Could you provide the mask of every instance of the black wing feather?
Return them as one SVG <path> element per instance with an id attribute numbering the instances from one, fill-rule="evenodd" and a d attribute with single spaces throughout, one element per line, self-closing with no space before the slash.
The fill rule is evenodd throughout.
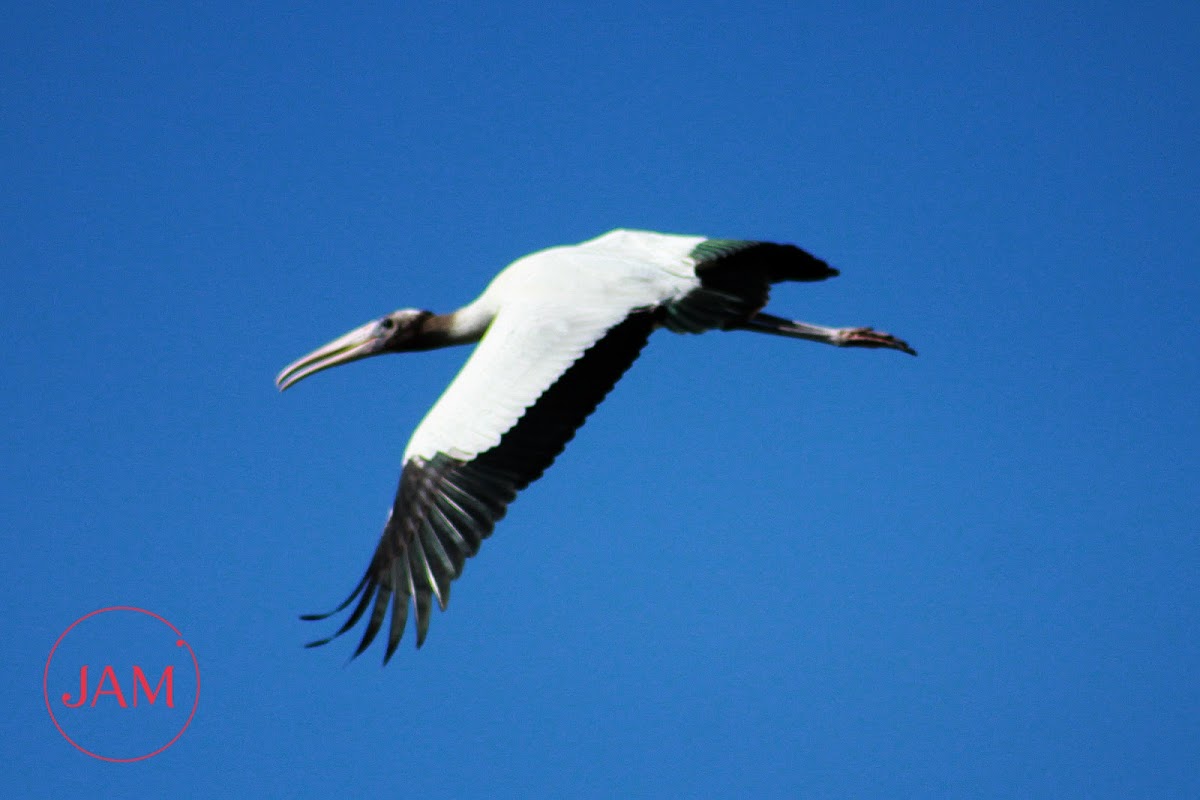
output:
<path id="1" fill-rule="evenodd" d="M 700 287 L 665 307 L 664 326 L 675 332 L 697 333 L 718 328 L 727 328 L 743 322 L 767 304 L 771 285 L 784 281 L 817 281 L 838 275 L 838 271 L 806 251 L 793 245 L 741 240 L 707 239 L 691 252 Z"/>
<path id="2" fill-rule="evenodd" d="M 460 576 L 466 559 L 475 555 L 518 492 L 542 475 L 639 354 L 658 319 L 653 311 L 638 311 L 608 331 L 547 389 L 493 448 L 466 462 L 440 453 L 429 459 L 411 458 L 403 468 L 393 509 L 367 571 L 351 595 L 333 611 L 320 615 L 305 615 L 303 619 L 324 619 L 347 608 L 357 598 L 359 602 L 337 633 L 307 646 L 320 646 L 350 630 L 373 607 L 354 657 L 366 650 L 382 628 L 390 599 L 392 611 L 384 664 L 392 657 L 405 631 L 410 597 L 415 600 L 416 645 L 423 645 L 430 621 L 433 596 L 445 609 L 451 581 Z"/>

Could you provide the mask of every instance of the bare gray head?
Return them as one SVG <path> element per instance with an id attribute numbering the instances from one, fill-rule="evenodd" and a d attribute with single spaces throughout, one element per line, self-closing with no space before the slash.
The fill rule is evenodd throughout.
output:
<path id="1" fill-rule="evenodd" d="M 276 384 L 281 392 L 306 377 L 326 369 L 379 354 L 427 349 L 437 345 L 430 342 L 431 320 L 438 319 L 432 312 L 416 309 L 400 309 L 356 328 L 295 361 L 283 369 L 276 378 Z"/>

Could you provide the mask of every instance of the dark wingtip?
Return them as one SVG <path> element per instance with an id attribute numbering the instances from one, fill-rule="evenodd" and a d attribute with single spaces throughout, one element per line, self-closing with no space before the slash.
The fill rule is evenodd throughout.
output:
<path id="1" fill-rule="evenodd" d="M 351 660 L 358 658 L 370 645 L 374 637 L 364 634 L 359 644 L 352 655 Z"/>
<path id="2" fill-rule="evenodd" d="M 432 607 L 431 591 L 426 589 L 418 589 L 415 599 L 417 626 L 416 646 L 419 650 L 424 642 L 427 634 L 430 622 Z"/>
<path id="3" fill-rule="evenodd" d="M 300 619 L 304 621 L 320 621 L 328 618 L 340 612 L 349 606 L 352 601 L 356 598 L 369 581 L 370 577 L 370 570 L 368 570 L 359 583 L 348 597 L 340 604 L 329 612 L 308 614 L 301 615 Z"/>
<path id="4" fill-rule="evenodd" d="M 310 649 L 326 645 L 333 640 L 336 636 L 332 636 L 309 642 L 304 645 L 304 649 Z"/>
<path id="5" fill-rule="evenodd" d="M 823 260 L 813 255 L 804 249 L 792 245 L 784 247 L 784 252 L 788 250 L 801 255 L 799 263 L 794 264 L 791 274 L 781 273 L 779 277 L 789 280 L 820 281 L 840 275 L 840 271 Z"/>
<path id="6" fill-rule="evenodd" d="M 360 642 L 354 653 L 353 658 L 356 658 L 364 652 L 374 640 L 380 631 L 387 612 L 387 607 L 390 599 L 391 591 L 382 586 L 377 589 L 374 606 Z"/>
<path id="7" fill-rule="evenodd" d="M 306 621 L 318 621 L 323 620 L 345 609 L 362 591 L 362 598 L 347 621 L 334 633 L 327 637 L 310 642 L 305 645 L 306 649 L 322 646 L 343 635 L 355 624 L 362 615 L 374 592 L 375 586 L 370 584 L 369 572 L 346 600 L 333 611 L 322 614 L 311 614 L 301 615 L 300 619 Z M 367 591 L 363 592 L 365 586 Z"/>

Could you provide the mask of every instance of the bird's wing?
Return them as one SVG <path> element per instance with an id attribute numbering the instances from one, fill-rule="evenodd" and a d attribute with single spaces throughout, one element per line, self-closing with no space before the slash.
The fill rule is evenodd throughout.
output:
<path id="1" fill-rule="evenodd" d="M 816 281 L 835 276 L 839 273 L 823 261 L 793 245 L 743 240 L 708 239 L 693 248 L 689 256 L 695 263 L 695 272 L 699 285 L 679 298 L 664 305 L 663 326 L 675 332 L 697 333 L 716 328 L 737 327 L 763 308 L 768 301 L 771 285 L 783 281 Z"/>
<path id="2" fill-rule="evenodd" d="M 367 648 L 382 628 L 389 604 L 393 607 L 384 662 L 394 653 L 407 623 L 409 598 L 415 599 L 418 648 L 426 636 L 434 598 L 445 609 L 451 581 L 461 573 L 466 558 L 474 555 L 518 492 L 540 476 L 639 354 L 655 324 L 653 310 L 613 307 L 581 308 L 527 303 L 504 306 L 464 367 L 418 427 L 407 450 L 395 502 L 369 567 L 352 594 L 332 613 L 305 617 L 320 620 L 359 602 L 336 634 L 309 646 L 321 645 L 349 630 L 370 610 L 356 656 Z"/>

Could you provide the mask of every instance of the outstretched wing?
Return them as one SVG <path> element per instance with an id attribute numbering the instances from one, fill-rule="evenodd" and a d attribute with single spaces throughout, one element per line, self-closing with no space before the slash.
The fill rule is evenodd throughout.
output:
<path id="1" fill-rule="evenodd" d="M 708 239 L 695 246 L 690 253 L 700 285 L 683 296 L 665 305 L 664 327 L 679 333 L 698 333 L 717 328 L 726 329 L 739 326 L 767 304 L 771 285 L 784 281 L 817 281 L 836 276 L 838 271 L 809 253 L 793 245 L 744 240 Z"/>
<path id="2" fill-rule="evenodd" d="M 335 611 L 303 619 L 324 619 L 357 603 L 344 623 L 332 636 L 309 644 L 319 646 L 347 632 L 366 615 L 366 627 L 354 656 L 361 654 L 375 639 L 392 607 L 384 663 L 391 658 L 406 628 L 410 599 L 414 601 L 418 648 L 427 634 L 434 599 L 444 611 L 448 601 L 451 581 L 461 574 L 466 559 L 476 554 L 518 492 L 541 475 L 642 350 L 656 322 L 651 309 L 525 307 L 510 305 L 501 310 L 467 363 L 417 429 L 408 448 L 394 504 L 369 567 L 349 597 Z"/>

